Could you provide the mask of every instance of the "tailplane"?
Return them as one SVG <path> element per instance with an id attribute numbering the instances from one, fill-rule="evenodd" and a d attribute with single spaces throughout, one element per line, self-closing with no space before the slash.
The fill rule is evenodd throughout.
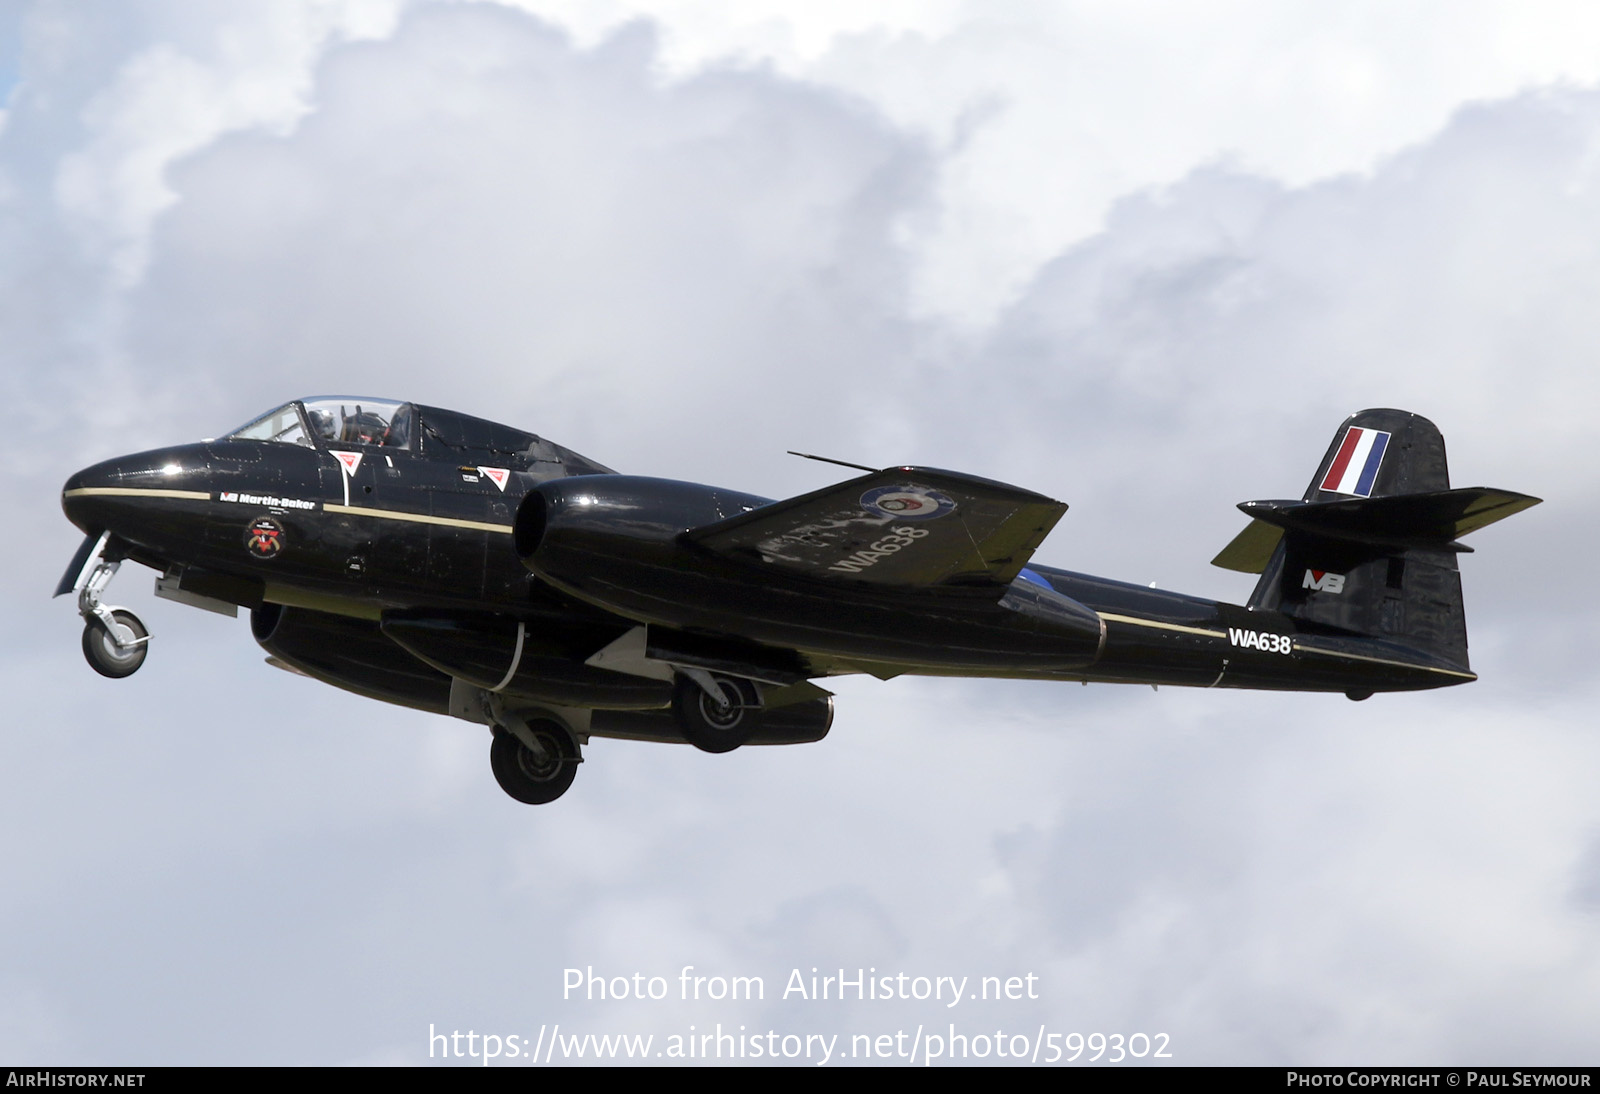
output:
<path id="1" fill-rule="evenodd" d="M 1430 420 L 1402 410 L 1374 409 L 1353 414 L 1339 429 L 1301 500 L 1247 501 L 1238 507 L 1254 519 L 1212 562 L 1217 566 L 1262 575 L 1247 605 L 1252 609 L 1283 612 L 1308 629 L 1384 638 L 1408 647 L 1439 665 L 1469 672 L 1466 629 L 1456 555 L 1473 550 L 1459 542 L 1460 537 L 1538 503 L 1540 499 L 1508 491 L 1479 487 L 1450 489 L 1443 437 Z"/>

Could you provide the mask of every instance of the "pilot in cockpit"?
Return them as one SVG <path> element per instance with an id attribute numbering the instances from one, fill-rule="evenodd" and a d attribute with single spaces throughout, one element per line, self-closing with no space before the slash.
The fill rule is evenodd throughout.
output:
<path id="1" fill-rule="evenodd" d="M 333 414 L 329 411 L 307 407 L 307 413 L 313 432 L 326 441 L 338 441 L 336 423 Z"/>

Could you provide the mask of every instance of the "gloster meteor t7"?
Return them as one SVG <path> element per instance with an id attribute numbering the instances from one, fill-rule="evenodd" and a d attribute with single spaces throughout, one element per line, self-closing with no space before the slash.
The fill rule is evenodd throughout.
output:
<path id="1" fill-rule="evenodd" d="M 1471 681 L 1457 562 L 1461 536 L 1538 502 L 1503 489 L 1450 488 L 1443 439 L 1431 421 L 1401 410 L 1364 410 L 1342 424 L 1302 498 L 1242 503 L 1251 523 L 1213 562 L 1261 577 L 1243 607 L 1031 564 L 1030 557 L 1068 507 L 1038 493 L 969 475 L 920 467 L 889 467 L 782 502 L 703 485 L 621 474 L 531 433 L 434 407 L 365 398 L 311 398 L 287 403 L 220 439 L 109 460 L 75 474 L 63 489 L 65 513 L 87 535 L 56 592 L 77 592 L 88 662 L 104 676 L 127 677 L 145 661 L 149 632 L 131 612 L 102 602 L 108 583 L 125 559 L 156 569 L 158 596 L 231 615 L 244 606 L 270 663 L 371 698 L 489 725 L 492 769 L 503 790 L 523 803 L 550 802 L 567 790 L 591 736 L 689 743 L 707 751 L 821 740 L 832 722 L 832 698 L 813 681 L 844 673 L 952 675 L 1342 692 L 1353 698 Z"/>

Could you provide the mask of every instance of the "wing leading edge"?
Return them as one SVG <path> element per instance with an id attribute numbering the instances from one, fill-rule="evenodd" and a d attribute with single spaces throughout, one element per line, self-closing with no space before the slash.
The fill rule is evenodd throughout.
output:
<path id="1" fill-rule="evenodd" d="M 686 532 L 683 539 L 715 554 L 824 580 L 898 588 L 961 588 L 1000 591 L 1009 586 L 1068 506 L 1031 491 L 974 476 L 928 468 L 896 466 Z"/>

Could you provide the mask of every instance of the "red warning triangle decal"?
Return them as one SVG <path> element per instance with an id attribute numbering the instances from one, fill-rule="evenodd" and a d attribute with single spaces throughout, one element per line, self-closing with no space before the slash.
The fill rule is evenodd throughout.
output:
<path id="1" fill-rule="evenodd" d="M 509 476 L 508 469 L 503 468 L 479 466 L 477 470 L 492 480 L 503 493 Z"/>
<path id="2" fill-rule="evenodd" d="M 334 451 L 333 455 L 337 458 L 347 475 L 353 476 L 362 458 L 362 452 Z"/>

